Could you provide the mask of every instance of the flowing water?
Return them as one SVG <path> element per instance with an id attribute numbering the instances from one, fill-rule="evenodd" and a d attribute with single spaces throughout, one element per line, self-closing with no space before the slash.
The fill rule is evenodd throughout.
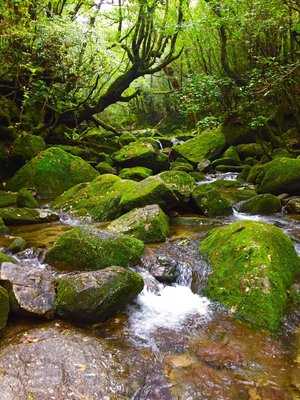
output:
<path id="1" fill-rule="evenodd" d="M 179 272 L 175 283 L 167 285 L 160 283 L 141 265 L 136 268 L 143 276 L 145 283 L 144 289 L 135 302 L 122 313 L 104 323 L 81 327 L 74 327 L 58 320 L 50 324 L 33 321 L 12 321 L 1 346 L 8 352 L 4 364 L 23 371 L 17 360 L 8 358 L 11 353 L 22 351 L 22 360 L 29 357 L 34 368 L 41 369 L 38 377 L 34 376 L 19 377 L 23 390 L 29 387 L 33 394 L 23 400 L 74 399 L 90 400 L 125 399 L 240 400 L 298 399 L 292 395 L 294 386 L 293 379 L 293 330 L 300 320 L 294 317 L 293 327 L 287 322 L 281 337 L 274 338 L 266 333 L 253 331 L 242 323 L 234 320 L 226 310 L 206 298 L 202 293 L 209 270 L 208 266 L 197 252 L 199 241 L 212 226 L 211 221 L 188 216 L 181 219 L 181 225 L 172 225 L 172 236 L 166 244 L 151 246 L 147 249 L 150 262 L 168 257 L 177 262 Z M 61 213 L 59 223 L 15 227 L 12 233 L 23 237 L 33 247 L 16 255 L 20 262 L 37 268 L 52 269 L 43 263 L 45 249 L 65 230 L 92 221 L 76 219 Z M 235 211 L 231 217 L 219 219 L 213 223 L 220 225 L 243 219 L 250 219 L 278 225 L 295 240 L 295 246 L 300 255 L 300 222 L 282 214 L 270 217 L 244 215 Z M 47 368 L 43 373 L 44 363 L 56 365 L 55 351 L 68 354 L 73 363 L 81 365 L 82 373 L 79 379 L 63 355 L 55 369 L 63 368 L 66 378 L 54 378 Z M 7 387 L 0 379 L 6 397 L 0 395 L 0 400 L 22 400 L 10 380 Z M 48 361 L 43 357 L 54 340 L 56 348 Z M 36 343 L 40 344 L 33 350 L 37 355 L 31 359 L 26 352 Z M 222 174 L 222 179 L 235 179 L 233 174 Z M 208 178 L 207 183 L 220 178 L 219 174 Z M 29 347 L 22 347 L 30 337 Z M 65 344 L 66 337 L 75 339 Z M 0 355 L 0 369 L 4 367 Z M 81 350 L 83 359 L 78 360 Z M 97 377 L 97 384 L 91 377 Z M 77 342 L 79 347 L 74 350 Z M 194 218 L 193 223 L 187 223 Z"/>

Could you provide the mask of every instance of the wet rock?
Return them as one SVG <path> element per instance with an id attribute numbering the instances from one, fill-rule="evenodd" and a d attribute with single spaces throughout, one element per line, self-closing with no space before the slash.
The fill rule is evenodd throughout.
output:
<path id="1" fill-rule="evenodd" d="M 209 277 L 206 292 L 209 297 L 229 307 L 232 313 L 239 318 L 243 319 L 257 327 L 275 331 L 279 328 L 287 303 L 287 292 L 300 268 L 299 258 L 296 253 L 292 241 L 278 228 L 269 224 L 249 221 L 234 222 L 227 226 L 212 230 L 200 245 L 200 250 L 208 259 L 212 268 L 212 272 Z"/>
<path id="2" fill-rule="evenodd" d="M 279 194 L 281 193 L 298 194 L 300 193 L 300 159 L 282 158 L 277 158 L 266 164 L 260 169 L 255 181 L 258 185 L 257 189 L 259 193 L 266 193 Z"/>
<path id="3" fill-rule="evenodd" d="M 33 208 L 38 208 L 39 205 L 37 201 L 34 197 L 31 191 L 30 191 L 25 188 L 19 190 L 17 200 L 17 205 L 18 207 Z"/>
<path id="4" fill-rule="evenodd" d="M 178 171 L 191 172 L 195 169 L 194 168 L 191 164 L 187 162 L 183 162 L 175 161 L 176 162 L 172 162 L 170 168 L 171 170 Z"/>
<path id="5" fill-rule="evenodd" d="M 7 225 L 35 224 L 52 221 L 57 221 L 59 218 L 57 214 L 52 213 L 45 210 L 39 210 L 28 208 L 0 208 L 0 216 Z"/>
<path id="6" fill-rule="evenodd" d="M 242 171 L 243 170 L 243 166 L 241 165 L 228 165 L 220 164 L 215 167 L 215 169 L 216 171 L 225 173 L 228 172 L 234 172 L 238 173 Z"/>
<path id="7" fill-rule="evenodd" d="M 285 208 L 286 209 L 288 213 L 295 214 L 300 214 L 300 197 L 294 197 L 290 199 L 287 200 Z"/>
<path id="8" fill-rule="evenodd" d="M 55 294 L 54 279 L 51 273 L 44 269 L 38 268 L 35 266 L 22 265 L 4 262 L 1 266 L 0 279 L 1 284 L 5 287 L 9 294 L 11 310 L 14 313 L 36 316 L 46 318 L 51 318 L 54 314 L 54 304 Z"/>
<path id="9" fill-rule="evenodd" d="M 95 322 L 104 320 L 122 309 L 136 297 L 143 290 L 143 280 L 140 275 L 132 271 L 119 267 L 112 267 L 97 271 L 66 275 L 57 279 L 56 313 L 63 318 L 75 320 L 81 322 Z"/>
<path id="10" fill-rule="evenodd" d="M 8 318 L 9 312 L 9 297 L 8 293 L 4 287 L 0 286 L 0 330 L 2 330 L 6 326 Z"/>
<path id="11" fill-rule="evenodd" d="M 257 214 L 268 215 L 276 213 L 281 211 L 281 202 L 279 198 L 271 194 L 261 194 L 239 203 L 236 206 L 237 210 L 241 212 L 253 214 Z"/>
<path id="12" fill-rule="evenodd" d="M 99 270 L 114 265 L 125 267 L 136 264 L 139 260 L 144 250 L 144 244 L 138 239 L 124 235 L 115 234 L 110 232 L 98 231 L 92 231 L 82 228 L 74 228 L 62 234 L 48 251 L 45 258 L 46 262 L 61 269 L 72 270 Z"/>
<path id="13" fill-rule="evenodd" d="M 152 249 L 148 249 L 142 259 L 142 267 L 149 271 L 158 281 L 168 283 L 174 282 L 176 281 L 192 288 L 195 293 L 199 293 L 201 289 L 205 286 L 208 272 L 208 265 L 199 254 L 197 241 L 188 239 L 177 239 L 163 244 L 156 248 Z"/>
<path id="14" fill-rule="evenodd" d="M 54 198 L 69 188 L 79 183 L 89 181 L 93 179 L 98 175 L 97 171 L 90 166 L 87 162 L 78 157 L 72 155 L 57 147 L 52 147 L 40 153 L 19 170 L 8 183 L 8 189 L 15 191 L 25 187 L 26 188 L 35 190 L 40 198 Z"/>
<path id="15" fill-rule="evenodd" d="M 144 167 L 134 167 L 130 168 L 123 168 L 119 173 L 120 178 L 125 179 L 133 180 L 136 181 L 140 181 L 147 178 L 152 175 L 153 175 L 153 171 L 151 169 Z"/>
<path id="16" fill-rule="evenodd" d="M 151 243 L 165 241 L 169 233 L 169 223 L 167 215 L 164 213 L 158 205 L 150 205 L 145 207 L 132 210 L 110 223 L 107 228 L 110 231 L 118 233 L 122 233 L 139 239 L 146 243 Z"/>
<path id="17" fill-rule="evenodd" d="M 173 147 L 175 153 L 183 157 L 192 163 L 197 164 L 202 161 L 207 159 L 211 159 L 221 154 L 224 149 L 225 145 L 225 138 L 221 128 L 220 127 L 211 130 L 207 130 L 198 135 L 182 144 L 177 145 Z"/>

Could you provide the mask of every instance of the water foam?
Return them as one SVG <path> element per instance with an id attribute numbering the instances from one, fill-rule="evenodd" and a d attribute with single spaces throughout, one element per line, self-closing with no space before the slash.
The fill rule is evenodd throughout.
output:
<path id="1" fill-rule="evenodd" d="M 130 310 L 129 324 L 129 328 L 132 333 L 145 344 L 153 346 L 154 342 L 152 336 L 158 329 L 179 330 L 182 328 L 189 317 L 197 318 L 201 317 L 207 319 L 210 313 L 209 307 L 210 303 L 208 299 L 193 293 L 189 287 L 180 285 L 162 287 L 159 293 L 152 292 L 146 287 L 137 299 L 137 306 Z"/>

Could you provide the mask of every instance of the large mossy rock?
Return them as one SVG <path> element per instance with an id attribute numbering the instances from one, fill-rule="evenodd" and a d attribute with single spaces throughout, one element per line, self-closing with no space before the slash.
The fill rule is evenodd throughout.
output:
<path id="1" fill-rule="evenodd" d="M 143 241 L 143 242 L 148 243 L 160 242 L 165 241 L 169 233 L 169 223 L 167 215 L 164 213 L 158 205 L 149 205 L 142 208 L 138 208 L 128 212 L 117 219 L 110 223 L 107 229 L 112 232 L 121 233 L 132 236 Z"/>
<path id="2" fill-rule="evenodd" d="M 9 297 L 8 293 L 4 287 L 0 286 L 0 330 L 4 328 L 6 326 L 9 313 Z"/>
<path id="3" fill-rule="evenodd" d="M 300 193 L 300 159 L 282 158 L 277 158 L 266 164 L 260 169 L 256 178 L 256 183 L 258 184 L 257 191 L 260 193 L 268 193 L 279 194 L 281 193 L 298 194 Z"/>
<path id="4" fill-rule="evenodd" d="M 237 204 L 237 210 L 244 213 L 255 214 L 259 214 L 268 215 L 280 212 L 281 208 L 281 202 L 279 198 L 271 194 L 262 194 L 253 197 L 247 200 L 241 202 Z"/>
<path id="5" fill-rule="evenodd" d="M 176 154 L 186 159 L 190 162 L 196 164 L 205 161 L 203 160 L 211 159 L 221 154 L 225 147 L 225 138 L 221 128 L 220 127 L 211 130 L 207 130 L 187 141 L 182 144 L 177 145 L 173 148 Z"/>
<path id="6" fill-rule="evenodd" d="M 17 203 L 18 193 L 2 191 L 1 189 L 0 194 L 0 208 L 5 207 L 15 206 Z"/>
<path id="7" fill-rule="evenodd" d="M 152 175 L 153 175 L 153 171 L 151 169 L 144 167 L 134 167 L 130 168 L 123 168 L 119 173 L 119 177 L 123 179 L 127 179 L 131 180 L 140 181 L 147 178 Z"/>
<path id="8" fill-rule="evenodd" d="M 57 198 L 53 204 L 54 208 L 72 212 L 80 216 L 84 216 L 88 215 L 98 221 L 105 221 L 117 218 L 122 214 L 135 208 L 153 204 L 157 204 L 165 210 L 178 206 L 183 206 L 189 199 L 194 188 L 195 183 L 194 179 L 184 172 L 178 171 L 168 171 L 148 178 L 138 182 L 130 180 L 123 180 L 116 176 L 107 174 L 98 177 L 90 183 L 81 184 L 74 187 L 67 191 Z"/>
<path id="9" fill-rule="evenodd" d="M 45 150 L 46 146 L 44 139 L 40 136 L 24 133 L 18 136 L 15 141 L 12 148 L 12 156 L 22 160 L 23 161 L 28 161 L 37 155 L 41 151 Z"/>
<path id="10" fill-rule="evenodd" d="M 142 255 L 144 250 L 144 245 L 142 241 L 125 235 L 114 234 L 109 232 L 98 231 L 92 232 L 83 228 L 74 228 L 61 235 L 47 253 L 45 258 L 46 262 L 61 269 L 68 270 L 99 270 L 114 265 L 125 267 L 136 264 Z"/>
<path id="11" fill-rule="evenodd" d="M 279 228 L 268 224 L 250 221 L 243 221 L 233 223 L 227 226 L 212 230 L 200 245 L 200 252 L 206 256 L 213 270 L 209 276 L 206 292 L 209 297 L 229 307 L 235 316 L 244 320 L 259 328 L 266 328 L 275 332 L 279 327 L 286 308 L 287 298 L 287 291 L 292 283 L 295 275 L 300 271 L 300 263 L 292 242 Z"/>
<path id="12" fill-rule="evenodd" d="M 199 211 L 206 216 L 210 217 L 225 216 L 232 214 L 232 208 L 230 202 L 215 189 L 212 188 L 208 185 L 199 185 L 193 193 L 193 199 L 194 203 Z"/>
<path id="13" fill-rule="evenodd" d="M 130 270 L 120 267 L 111 267 L 98 271 L 86 272 L 62 276 L 57 281 L 56 312 L 60 317 L 73 320 L 80 322 L 95 322 L 104 320 L 122 309 L 138 295 L 142 290 L 144 285 L 142 277 L 138 274 Z"/>
<path id="14" fill-rule="evenodd" d="M 19 170 L 8 183 L 8 190 L 17 191 L 24 187 L 35 190 L 40 198 L 54 198 L 69 188 L 79 183 L 83 182 L 90 181 L 96 177 L 98 173 L 85 161 L 78 157 L 72 155 L 56 147 L 52 147 L 40 153 Z"/>
<path id="15" fill-rule="evenodd" d="M 125 146 L 120 150 L 113 155 L 113 158 L 116 163 L 122 167 L 131 167 L 140 166 L 144 167 L 149 168 L 157 172 L 168 168 L 168 157 L 164 154 L 160 153 L 157 147 L 157 142 L 153 139 L 149 140 L 145 139 L 145 140 L 142 139 L 131 143 Z"/>

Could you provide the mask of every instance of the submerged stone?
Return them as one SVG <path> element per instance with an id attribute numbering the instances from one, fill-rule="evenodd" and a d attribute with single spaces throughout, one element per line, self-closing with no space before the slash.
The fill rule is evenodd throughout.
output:
<path id="1" fill-rule="evenodd" d="M 9 190 L 17 191 L 23 187 L 36 191 L 40 198 L 54 198 L 69 188 L 79 183 L 89 181 L 95 178 L 98 174 L 96 170 L 90 166 L 87 162 L 80 158 L 72 155 L 57 147 L 53 147 L 41 152 L 19 170 L 9 182 L 7 186 Z"/>
<path id="2" fill-rule="evenodd" d="M 79 322 L 92 322 L 103 321 L 122 309 L 142 291 L 143 287 L 143 280 L 141 276 L 133 271 L 118 267 L 109 267 L 100 271 L 86 272 L 61 276 L 57 281 L 56 313 L 63 318 L 75 320 Z"/>
<path id="3" fill-rule="evenodd" d="M 112 222 L 108 225 L 107 229 L 113 232 L 121 233 L 129 235 L 141 240 L 146 243 L 151 243 L 165 241 L 169 233 L 169 223 L 167 215 L 164 213 L 158 205 L 149 205 L 142 208 L 138 208 L 128 212 Z"/>
<path id="4" fill-rule="evenodd" d="M 56 241 L 46 254 L 45 261 L 50 264 L 62 269 L 71 270 L 99 270 L 114 265 L 125 267 L 136 264 L 139 260 L 144 250 L 144 244 L 139 240 L 130 236 L 114 234 L 110 232 L 96 231 L 93 232 L 83 228 L 74 228 L 62 234 Z"/>
<path id="5" fill-rule="evenodd" d="M 300 272 L 300 263 L 292 242 L 279 228 L 268 224 L 250 221 L 243 221 L 233 223 L 225 227 L 213 229 L 201 243 L 200 248 L 201 253 L 206 256 L 212 268 L 212 272 L 209 277 L 206 292 L 209 297 L 229 307 L 235 316 L 244 320 L 257 327 L 275 331 L 279 328 L 281 320 L 284 314 L 287 302 L 287 292 L 292 283 L 296 273 Z"/>
<path id="6" fill-rule="evenodd" d="M 0 208 L 0 216 L 7 225 L 33 224 L 46 222 L 55 221 L 59 219 L 58 215 L 47 211 L 40 210 L 28 208 Z"/>

